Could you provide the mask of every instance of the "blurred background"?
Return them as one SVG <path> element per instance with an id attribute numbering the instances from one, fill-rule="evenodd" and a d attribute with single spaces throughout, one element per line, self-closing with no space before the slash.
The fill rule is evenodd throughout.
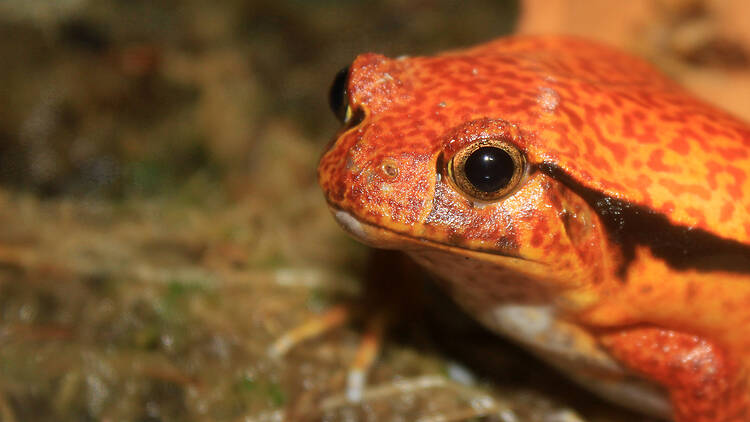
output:
<path id="1" fill-rule="evenodd" d="M 643 56 L 698 95 L 745 118 L 750 118 L 750 4 L 740 0 L 550 0 L 457 2 L 445 0 L 228 0 L 212 2 L 193 0 L 0 0 L 0 393 L 0 421 L 276 421 L 287 420 L 376 421 L 498 420 L 503 421 L 629 421 L 646 419 L 617 410 L 580 391 L 535 360 L 477 327 L 428 283 L 419 285 L 428 301 L 423 316 L 394 329 L 372 374 L 371 385 L 380 395 L 356 405 L 340 401 L 345 373 L 359 340 L 357 326 L 341 329 L 294 349 L 282 360 L 269 359 L 265 350 L 280 334 L 340 301 L 356 299 L 366 268 L 366 250 L 347 238 L 330 217 L 315 181 L 316 159 L 338 126 L 326 103 L 332 76 L 361 52 L 373 51 L 393 56 L 431 54 L 514 33 L 568 33 L 601 40 Z M 408 382 L 431 376 L 449 381 L 426 387 Z M 493 411 L 481 410 L 491 400 Z"/>

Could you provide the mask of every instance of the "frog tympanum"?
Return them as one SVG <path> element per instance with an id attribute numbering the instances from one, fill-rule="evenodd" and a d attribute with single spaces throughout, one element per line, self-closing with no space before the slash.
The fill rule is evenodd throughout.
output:
<path id="1" fill-rule="evenodd" d="M 490 329 L 512 338 L 583 385 L 614 402 L 680 422 L 750 421 L 750 125 L 696 98 L 639 59 L 597 43 L 567 37 L 513 37 L 431 57 L 388 58 L 377 54 L 362 54 L 336 78 L 331 94 L 331 104 L 344 125 L 321 158 L 318 178 L 336 220 L 356 238 L 375 247 L 400 249 L 434 273 L 457 303 Z"/>

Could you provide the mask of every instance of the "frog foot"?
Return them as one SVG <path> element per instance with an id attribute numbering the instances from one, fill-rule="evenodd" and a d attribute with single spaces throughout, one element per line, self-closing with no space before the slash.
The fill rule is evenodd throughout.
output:
<path id="1" fill-rule="evenodd" d="M 336 305 L 321 314 L 288 331 L 275 341 L 269 349 L 270 356 L 280 358 L 292 348 L 306 340 L 318 337 L 355 319 L 363 321 L 364 329 L 354 358 L 348 369 L 345 396 L 349 402 L 361 402 L 367 382 L 367 377 L 383 345 L 384 333 L 390 322 L 397 323 L 402 320 L 409 320 L 419 313 L 421 309 L 419 300 L 424 274 L 411 259 L 396 251 L 375 249 L 369 255 L 363 281 L 363 292 L 360 299 L 355 299 L 354 303 Z"/>
<path id="2" fill-rule="evenodd" d="M 372 367 L 381 349 L 383 342 L 383 335 L 386 324 L 385 313 L 378 312 L 367 320 L 365 329 L 354 359 L 348 371 L 346 393 L 347 399 L 351 402 L 359 402 L 362 400 L 364 388 L 367 381 L 367 375 Z"/>
<path id="3" fill-rule="evenodd" d="M 338 305 L 329 309 L 321 315 L 314 317 L 295 327 L 287 331 L 280 337 L 272 343 L 268 350 L 268 355 L 275 359 L 280 359 L 290 351 L 294 347 L 308 339 L 316 338 L 327 332 L 339 327 L 351 319 L 351 311 L 349 307 L 344 305 Z"/>
<path id="4" fill-rule="evenodd" d="M 369 317 L 354 359 L 350 365 L 347 375 L 347 383 L 345 395 L 349 402 L 361 402 L 363 393 L 367 380 L 367 375 L 372 367 L 381 349 L 384 329 L 386 322 L 385 313 L 379 312 Z M 353 312 L 349 305 L 335 305 L 322 314 L 306 321 L 300 325 L 288 331 L 271 344 L 268 350 L 269 357 L 280 359 L 290 350 L 306 340 L 319 337 L 326 333 L 343 325 L 351 320 Z"/>

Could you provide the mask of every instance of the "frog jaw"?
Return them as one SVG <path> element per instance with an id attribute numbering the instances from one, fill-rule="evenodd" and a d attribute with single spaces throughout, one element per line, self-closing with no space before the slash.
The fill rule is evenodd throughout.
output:
<path id="1" fill-rule="evenodd" d="M 530 262 L 541 265 L 545 264 L 518 256 L 494 251 L 483 250 L 479 251 L 426 239 L 417 239 L 407 234 L 399 233 L 393 230 L 359 220 L 351 213 L 328 205 L 338 224 L 348 233 L 357 240 L 369 246 L 384 249 L 398 249 L 407 252 L 411 250 L 419 250 L 427 248 L 431 248 L 449 251 L 462 255 L 469 254 L 473 255 L 484 256 L 488 259 L 495 257 L 507 258 Z"/>
<path id="2" fill-rule="evenodd" d="M 547 264 L 493 250 L 475 250 L 452 244 L 442 243 L 434 239 L 418 238 L 360 220 L 351 213 L 328 205 L 336 220 L 349 234 L 362 243 L 376 248 L 401 250 L 443 281 L 446 288 L 451 290 L 465 288 L 468 295 L 472 296 L 470 285 L 476 281 L 482 284 L 480 297 L 472 299 L 478 308 L 492 307 L 506 300 L 517 300 L 522 296 L 533 302 L 551 302 L 558 286 L 549 276 L 554 273 Z"/>

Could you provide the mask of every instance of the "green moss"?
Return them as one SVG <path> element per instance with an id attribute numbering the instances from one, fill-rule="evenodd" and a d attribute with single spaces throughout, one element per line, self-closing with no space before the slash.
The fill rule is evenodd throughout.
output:
<path id="1" fill-rule="evenodd" d="M 279 384 L 275 383 L 268 384 L 267 392 L 269 399 L 271 403 L 274 407 L 280 407 L 284 405 L 286 401 L 286 397 L 284 393 Z"/>
<path id="2" fill-rule="evenodd" d="M 258 384 L 256 380 L 249 376 L 244 376 L 237 384 L 238 389 L 243 392 L 252 392 L 258 390 Z"/>
<path id="3" fill-rule="evenodd" d="M 251 376 L 245 375 L 235 384 L 235 390 L 241 395 L 252 401 L 260 400 L 267 403 L 268 406 L 277 407 L 283 406 L 286 402 L 287 398 L 285 393 L 277 382 L 261 379 L 257 379 Z"/>

